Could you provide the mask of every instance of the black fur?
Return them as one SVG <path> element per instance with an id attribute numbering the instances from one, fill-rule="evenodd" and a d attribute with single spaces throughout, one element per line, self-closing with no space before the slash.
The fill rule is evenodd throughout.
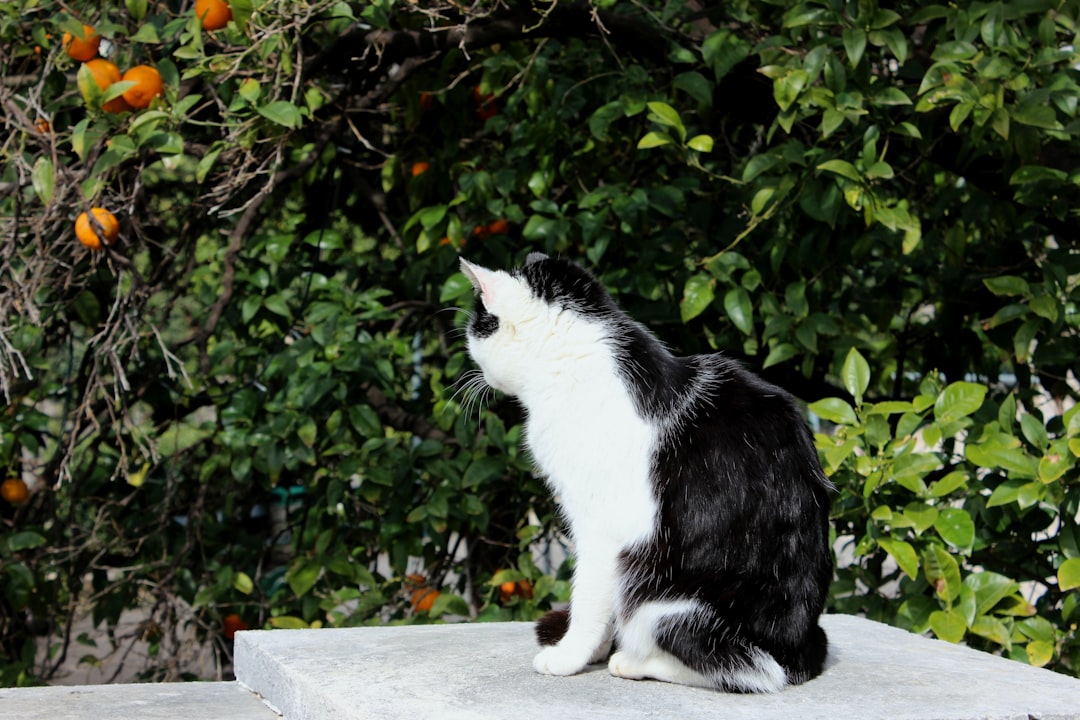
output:
<path id="1" fill-rule="evenodd" d="M 831 485 L 821 469 L 810 433 L 792 396 L 719 354 L 676 357 L 647 330 L 622 312 L 597 280 L 575 263 L 534 255 L 514 274 L 524 279 L 537 296 L 585 315 L 600 317 L 612 328 L 610 341 L 615 346 L 621 374 L 631 390 L 640 414 L 662 427 L 662 441 L 653 458 L 651 473 L 660 514 L 657 530 L 648 542 L 625 550 L 621 557 L 624 595 L 621 608 L 626 621 L 642 603 L 690 597 L 708 609 L 695 617 L 671 617 L 656 628 L 655 642 L 686 665 L 708 676 L 723 677 L 724 671 L 747 662 L 755 647 L 767 651 L 785 669 L 790 683 L 802 683 L 823 671 L 828 641 L 819 625 L 833 571 L 828 519 Z M 542 644 L 556 643 L 566 629 L 567 616 L 561 614 L 544 618 L 536 629 Z"/>
<path id="2" fill-rule="evenodd" d="M 565 634 L 569 625 L 569 611 L 565 609 L 549 611 L 537 621 L 535 628 L 538 643 L 542 646 L 548 646 L 557 644 Z"/>

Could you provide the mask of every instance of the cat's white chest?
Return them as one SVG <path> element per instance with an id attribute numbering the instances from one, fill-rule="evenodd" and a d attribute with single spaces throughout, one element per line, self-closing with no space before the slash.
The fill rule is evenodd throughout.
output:
<path id="1" fill-rule="evenodd" d="M 654 445 L 654 430 L 636 411 L 630 397 L 616 377 L 608 380 L 579 385 L 566 391 L 535 397 L 527 405 L 526 444 L 561 506 L 575 537 L 598 535 L 622 548 L 646 538 L 653 532 L 656 514 L 656 502 L 650 475 L 651 457 Z"/>

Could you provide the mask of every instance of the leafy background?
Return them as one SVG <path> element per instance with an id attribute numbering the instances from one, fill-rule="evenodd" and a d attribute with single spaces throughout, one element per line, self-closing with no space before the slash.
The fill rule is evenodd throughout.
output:
<path id="1" fill-rule="evenodd" d="M 62 666 L 95 642 L 144 679 L 192 678 L 180 650 L 193 639 L 212 649 L 219 674 L 227 674 L 236 623 L 254 627 L 338 626 L 451 619 L 531 619 L 569 594 L 556 514 L 519 446 L 520 410 L 501 396 L 471 403 L 460 330 L 472 293 L 456 267 L 459 253 L 490 267 L 510 266 L 532 249 L 567 255 L 592 267 L 625 307 L 681 353 L 722 349 L 807 401 L 823 463 L 839 489 L 832 517 L 839 563 L 830 606 L 1075 675 L 1080 673 L 1080 481 L 1080 411 L 1076 411 L 1080 257 L 1076 251 L 1078 2 L 895 3 L 738 1 L 716 7 L 690 2 L 449 2 L 232 0 L 233 23 L 206 33 L 187 2 L 18 0 L 1 4 L 0 220 L 7 241 L 0 248 L 0 466 L 31 489 L 26 503 L 0 503 L 0 685 L 59 681 Z M 152 63 L 165 79 L 165 94 L 144 111 L 104 113 L 105 94 L 82 95 L 60 37 L 92 22 L 118 66 Z M 109 207 L 122 222 L 118 244 L 93 253 L 73 240 L 72 221 L 89 206 Z M 134 631 L 115 632 L 122 612 L 142 613 Z M 72 630 L 86 616 L 104 637 Z"/>

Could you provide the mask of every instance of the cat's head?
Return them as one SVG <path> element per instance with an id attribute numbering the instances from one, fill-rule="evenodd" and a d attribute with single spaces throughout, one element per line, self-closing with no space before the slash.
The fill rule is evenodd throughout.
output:
<path id="1" fill-rule="evenodd" d="M 604 288 L 588 271 L 567 260 L 531 253 L 523 266 L 508 271 L 492 270 L 461 260 L 461 270 L 471 282 L 479 297 L 467 330 L 468 350 L 490 386 L 511 395 L 519 396 L 532 384 L 550 382 L 553 374 L 573 373 L 573 365 L 594 356 L 602 347 L 610 332 L 604 320 L 619 312 Z"/>

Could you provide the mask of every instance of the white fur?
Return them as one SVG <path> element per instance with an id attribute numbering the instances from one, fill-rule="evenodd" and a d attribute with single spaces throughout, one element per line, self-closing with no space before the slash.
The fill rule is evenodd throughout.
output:
<path id="1" fill-rule="evenodd" d="M 655 628 L 666 617 L 674 615 L 696 615 L 703 612 L 699 602 L 689 599 L 667 602 L 650 602 L 637 609 L 626 623 L 618 629 L 619 650 L 611 656 L 608 667 L 612 675 L 632 679 L 650 678 L 672 683 L 713 688 L 726 685 L 752 692 L 779 692 L 787 683 L 786 673 L 770 654 L 757 648 L 751 649 L 749 664 L 729 669 L 720 677 L 703 674 L 693 670 L 656 644 Z"/>
<path id="2" fill-rule="evenodd" d="M 692 670 L 668 653 L 657 646 L 655 639 L 655 629 L 660 620 L 669 615 L 692 614 L 699 611 L 698 602 L 688 599 L 675 601 L 647 603 L 635 611 L 629 620 L 619 628 L 619 650 L 611 656 L 608 667 L 611 674 L 630 679 L 651 678 L 668 682 L 712 688 L 716 684 L 705 676 Z"/>
<path id="3" fill-rule="evenodd" d="M 577 562 L 573 580 L 570 627 L 559 644 L 543 649 L 534 660 L 534 668 L 543 674 L 570 675 L 605 657 L 610 646 L 618 583 L 618 553 L 644 540 L 653 533 L 657 510 L 649 475 L 650 459 L 655 443 L 654 429 L 637 412 L 631 396 L 620 378 L 604 325 L 575 313 L 558 309 L 533 296 L 525 284 L 502 271 L 495 272 L 463 263 L 463 268 L 481 290 L 481 302 L 499 321 L 499 330 L 486 339 L 469 338 L 469 351 L 491 386 L 518 398 L 527 410 L 526 443 L 561 506 L 575 544 Z"/>

